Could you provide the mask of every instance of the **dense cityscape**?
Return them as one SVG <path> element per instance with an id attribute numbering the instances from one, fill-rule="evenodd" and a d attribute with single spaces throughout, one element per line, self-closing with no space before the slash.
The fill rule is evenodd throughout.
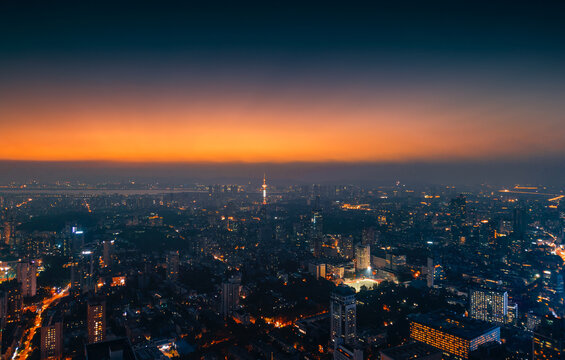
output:
<path id="1" fill-rule="evenodd" d="M 0 5 L 0 360 L 565 360 L 565 0 L 507 1 L 414 0 L 357 2 L 269 1 L 39 1 L 1 0 Z"/>
<path id="2" fill-rule="evenodd" d="M 3 359 L 445 359 L 560 359 L 564 353 L 565 292 L 563 279 L 565 220 L 565 190 L 541 185 L 477 186 L 412 186 L 398 182 L 372 188 L 349 185 L 270 185 L 268 177 L 252 179 L 246 184 L 143 184 L 135 181 L 94 184 L 74 182 L 40 183 L 36 181 L 7 184 L 0 189 L 2 257 L 1 261 L 0 310 Z"/>

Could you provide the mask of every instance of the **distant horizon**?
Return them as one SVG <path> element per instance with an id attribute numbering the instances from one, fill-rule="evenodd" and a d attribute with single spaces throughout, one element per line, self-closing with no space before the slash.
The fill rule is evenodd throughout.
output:
<path id="1" fill-rule="evenodd" d="M 5 184 L 11 181 L 25 182 L 34 179 L 44 182 L 69 181 L 101 182 L 122 181 L 132 179 L 173 183 L 194 182 L 211 182 L 228 183 L 236 181 L 247 182 L 253 179 L 261 180 L 264 172 L 270 184 L 306 184 L 310 183 L 331 184 L 352 184 L 367 185 L 400 182 L 415 184 L 430 184 L 477 185 L 485 183 L 494 185 L 527 184 L 563 186 L 565 177 L 564 159 L 556 157 L 517 161 L 513 160 L 451 162 L 305 162 L 186 162 L 150 162 L 96 161 L 28 161 L 0 160 L 0 182 Z"/>

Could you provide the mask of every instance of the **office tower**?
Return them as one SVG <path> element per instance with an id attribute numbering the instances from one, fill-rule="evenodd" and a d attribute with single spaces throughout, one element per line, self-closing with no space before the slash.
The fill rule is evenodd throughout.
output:
<path id="1" fill-rule="evenodd" d="M 355 254 L 354 255 L 353 236 L 349 235 L 350 236 L 342 236 L 339 242 L 340 242 L 339 246 L 340 252 L 341 255 L 347 259 L 353 259 Z"/>
<path id="2" fill-rule="evenodd" d="M 326 264 L 324 263 L 309 263 L 309 271 L 316 279 L 320 279 L 320 278 L 324 279 L 326 276 Z"/>
<path id="3" fill-rule="evenodd" d="M 99 342 L 105 340 L 106 332 L 106 305 L 104 301 L 90 301 L 87 305 L 87 317 L 88 339 L 88 343 L 94 343 Z"/>
<path id="4" fill-rule="evenodd" d="M 84 231 L 76 225 L 70 226 L 72 225 L 67 225 L 66 229 L 65 234 L 69 239 L 68 240 L 70 249 L 70 253 L 74 255 L 80 253 L 84 246 Z"/>
<path id="5" fill-rule="evenodd" d="M 11 323 L 18 322 L 21 317 L 23 306 L 23 298 L 19 284 L 18 286 L 14 286 L 7 290 L 6 295 L 6 323 Z"/>
<path id="6" fill-rule="evenodd" d="M 77 263 L 76 261 L 71 263 L 70 268 L 70 286 L 71 284 L 70 290 L 80 292 L 81 288 L 82 279 L 83 277 L 81 267 L 80 268 L 78 261 Z"/>
<path id="7" fill-rule="evenodd" d="M 516 303 L 508 303 L 508 305 L 507 309 L 508 309 L 506 321 L 507 324 L 516 324 L 516 322 L 518 318 L 518 304 Z"/>
<path id="8" fill-rule="evenodd" d="M 22 254 L 24 258 L 31 259 L 35 259 L 40 258 L 40 255 L 45 247 L 44 238 L 27 236 L 23 239 L 21 248 L 22 252 L 19 254 Z"/>
<path id="9" fill-rule="evenodd" d="M 40 351 L 41 359 L 44 360 L 48 359 L 57 360 L 62 358 L 63 347 L 62 336 L 62 322 L 55 322 L 55 323 L 44 326 L 41 327 L 41 336 L 40 340 L 41 344 Z"/>
<path id="10" fill-rule="evenodd" d="M 105 266 L 111 266 L 112 264 L 112 259 L 114 251 L 114 240 L 106 240 L 104 241 L 103 242 L 103 261 Z"/>
<path id="11" fill-rule="evenodd" d="M 355 292 L 351 287 L 341 285 L 336 288 L 331 295 L 330 311 L 331 321 L 331 327 L 330 338 L 335 347 L 339 344 L 353 345 L 356 341 L 356 307 Z"/>
<path id="12" fill-rule="evenodd" d="M 310 236 L 313 247 L 313 252 L 315 257 L 322 257 L 323 227 L 323 220 L 322 211 L 319 205 L 319 197 L 316 197 L 315 205 L 312 211 L 311 222 Z"/>
<path id="13" fill-rule="evenodd" d="M 370 245 L 357 245 L 355 248 L 355 260 L 356 271 L 364 271 L 368 269 L 370 269 Z"/>
<path id="14" fill-rule="evenodd" d="M 17 273 L 16 275 L 18 283 L 20 283 L 22 295 L 25 297 L 32 297 L 36 295 L 36 287 L 37 269 L 37 265 L 32 261 L 25 261 L 23 262 L 19 262 L 16 269 Z"/>
<path id="15" fill-rule="evenodd" d="M 179 265 L 180 261 L 179 252 L 177 251 L 172 251 L 167 254 L 166 260 L 167 274 L 167 279 L 173 281 L 174 281 L 178 280 L 179 272 Z"/>
<path id="16" fill-rule="evenodd" d="M 94 255 L 92 250 L 86 249 L 79 254 L 81 254 L 76 270 L 76 275 L 80 276 L 80 289 L 83 293 L 91 291 L 92 292 L 96 291 L 96 285 L 95 278 Z M 70 276 L 73 276 L 72 272 Z"/>
<path id="17" fill-rule="evenodd" d="M 471 288 L 469 292 L 469 313 L 470 317 L 475 319 L 489 322 L 501 325 L 507 323 L 508 305 L 508 296 L 507 292 L 488 289 Z"/>
<path id="18" fill-rule="evenodd" d="M 515 236 L 520 238 L 524 236 L 527 229 L 527 225 L 528 221 L 526 212 L 520 207 L 513 208 L 512 217 L 512 222 L 513 232 Z"/>
<path id="19" fill-rule="evenodd" d="M 224 317 L 228 317 L 238 308 L 240 296 L 241 286 L 241 277 L 232 277 L 226 282 L 222 283 L 222 295 L 221 312 Z"/>
<path id="20" fill-rule="evenodd" d="M 434 285 L 434 262 L 433 258 L 429 257 L 427 259 L 426 274 L 427 287 L 433 287 Z"/>
<path id="21" fill-rule="evenodd" d="M 410 337 L 414 340 L 427 344 L 443 351 L 457 358 L 468 359 L 471 352 L 478 349 L 481 345 L 493 342 L 500 342 L 500 327 L 494 325 L 479 321 L 461 317 L 448 313 L 435 312 L 426 314 L 412 314 L 407 317 L 410 322 Z"/>

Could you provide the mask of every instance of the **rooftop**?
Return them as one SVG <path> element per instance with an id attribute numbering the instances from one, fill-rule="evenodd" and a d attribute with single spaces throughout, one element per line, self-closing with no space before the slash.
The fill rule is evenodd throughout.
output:
<path id="1" fill-rule="evenodd" d="M 449 312 L 438 311 L 425 314 L 412 314 L 408 316 L 409 321 L 413 321 L 456 336 L 464 339 L 471 340 L 495 329 L 499 327 L 486 322 L 463 317 L 457 315 Z"/>

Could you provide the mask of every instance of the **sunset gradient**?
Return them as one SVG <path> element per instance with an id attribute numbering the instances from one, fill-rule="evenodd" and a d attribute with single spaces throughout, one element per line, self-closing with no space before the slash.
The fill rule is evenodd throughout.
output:
<path id="1" fill-rule="evenodd" d="M 13 4 L 2 10 L 1 31 L 11 35 L 0 40 L 0 160 L 74 161 L 85 160 L 140 162 L 382 162 L 510 160 L 560 156 L 565 153 L 565 70 L 565 50 L 560 33 L 564 24 L 547 9 L 538 14 L 522 3 L 504 10 L 505 18 L 494 4 L 474 9 L 448 2 L 437 4 L 437 9 L 396 7 L 349 10 L 337 8 L 302 7 L 299 13 L 293 8 L 198 8 L 181 3 L 159 8 L 143 5 L 119 8 L 106 4 L 84 8 L 77 4 L 61 7 L 42 5 L 32 12 Z"/>

